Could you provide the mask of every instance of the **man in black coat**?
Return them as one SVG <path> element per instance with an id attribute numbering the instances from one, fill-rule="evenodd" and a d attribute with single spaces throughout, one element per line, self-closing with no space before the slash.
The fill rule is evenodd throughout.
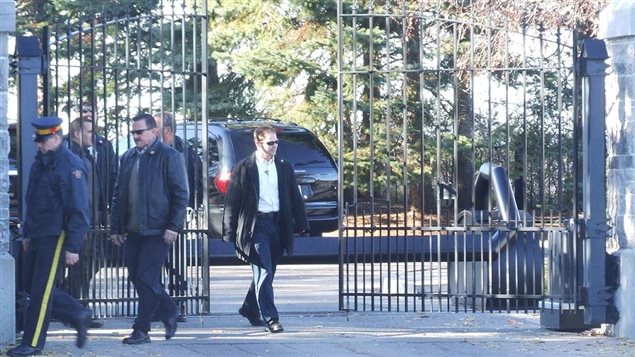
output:
<path id="1" fill-rule="evenodd" d="M 283 331 L 274 299 L 273 281 L 277 266 L 285 250 L 289 256 L 293 251 L 293 232 L 306 233 L 309 229 L 304 204 L 298 188 L 293 169 L 287 160 L 275 156 L 279 143 L 275 129 L 266 125 L 255 129 L 254 134 L 255 152 L 237 164 L 232 171 L 231 180 L 226 195 L 223 223 L 223 241 L 234 242 L 237 256 L 252 265 L 253 280 L 239 313 L 247 318 L 253 326 L 265 326 L 267 331 L 274 333 Z"/>
<path id="2" fill-rule="evenodd" d="M 118 166 L 117 157 L 111 142 L 103 136 L 97 133 L 97 125 L 93 106 L 88 102 L 83 102 L 81 109 L 81 117 L 85 120 L 91 122 L 95 131 L 90 150 L 92 156 L 95 163 L 95 167 L 99 185 L 99 191 L 102 199 L 98 200 L 100 217 L 96 222 L 102 225 L 106 225 L 107 221 L 107 216 L 112 199 L 115 185 L 118 173 Z"/>
<path id="3" fill-rule="evenodd" d="M 101 202 L 102 198 L 100 191 L 101 187 L 99 183 L 102 178 L 98 176 L 98 172 L 95 168 L 95 161 L 90 149 L 92 145 L 93 135 L 93 127 L 92 122 L 81 118 L 76 118 L 71 122 L 68 136 L 65 137 L 65 145 L 84 162 L 88 170 L 87 174 L 88 184 L 88 199 L 91 219 L 94 226 L 99 226 Z M 66 289 L 76 299 L 89 298 L 90 284 L 91 280 L 103 265 L 103 243 L 100 236 L 90 232 L 86 236 L 80 252 L 80 263 L 69 267 L 67 278 L 64 283 Z"/>
<path id="4" fill-rule="evenodd" d="M 189 207 L 196 210 L 203 202 L 203 176 L 202 171 L 203 167 L 201 158 L 197 153 L 195 147 L 184 141 L 180 136 L 176 135 L 176 126 L 172 113 L 166 112 L 156 113 L 154 117 L 158 127 L 162 127 L 162 141 L 166 144 L 171 146 L 183 154 L 187 173 L 190 192 L 189 203 Z"/>
<path id="5" fill-rule="evenodd" d="M 162 127 L 162 141 L 166 144 L 171 146 L 184 156 L 190 192 L 189 201 L 189 207 L 196 211 L 203 204 L 203 175 L 202 171 L 203 167 L 202 162 L 194 147 L 185 142 L 182 138 L 175 134 L 175 124 L 172 113 L 167 112 L 156 113 L 154 117 L 158 127 Z M 170 295 L 179 298 L 183 298 L 187 297 L 187 260 L 185 256 L 185 238 L 175 244 L 175 248 L 170 250 L 165 266 L 168 273 L 168 288 Z M 186 307 L 184 299 L 177 302 L 179 310 L 178 322 L 186 322 Z M 191 227 L 197 222 L 186 222 L 186 226 Z"/>

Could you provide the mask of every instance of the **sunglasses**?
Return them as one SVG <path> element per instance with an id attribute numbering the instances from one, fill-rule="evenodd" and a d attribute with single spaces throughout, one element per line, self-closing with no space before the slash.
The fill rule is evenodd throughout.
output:
<path id="1" fill-rule="evenodd" d="M 92 113 L 92 109 L 82 109 L 81 112 L 84 113 Z"/>
<path id="2" fill-rule="evenodd" d="M 133 130 L 130 132 L 134 135 L 141 135 L 146 131 L 152 129 L 150 128 L 144 128 L 146 129 Z"/>
<path id="3" fill-rule="evenodd" d="M 271 141 L 263 142 L 269 146 L 271 146 L 279 144 L 279 140 L 274 140 L 276 141 Z"/>

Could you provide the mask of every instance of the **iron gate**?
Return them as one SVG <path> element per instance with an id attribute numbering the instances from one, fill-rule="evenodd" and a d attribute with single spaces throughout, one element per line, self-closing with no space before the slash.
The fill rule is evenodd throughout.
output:
<path id="1" fill-rule="evenodd" d="M 344 214 L 340 238 L 340 309 L 390 311 L 535 311 L 545 305 L 577 307 L 577 248 L 578 176 L 579 128 L 576 74 L 573 68 L 577 49 L 576 34 L 558 29 L 551 31 L 524 25 L 514 32 L 507 23 L 496 23 L 489 17 L 477 22 L 469 5 L 458 4 L 451 19 L 438 2 L 408 2 L 338 1 L 338 50 L 340 209 Z"/>
<path id="2" fill-rule="evenodd" d="M 207 4 L 203 0 L 202 8 L 186 6 L 185 2 L 169 1 L 153 10 L 131 9 L 117 13 L 106 12 L 59 23 L 45 29 L 43 46 L 48 64 L 44 77 L 43 113 L 55 113 L 64 119 L 66 125 L 75 118 L 81 117 L 92 122 L 96 132 L 110 143 L 117 159 L 106 171 L 116 170 L 120 156 L 134 144 L 129 134 L 132 123 L 128 120 L 142 111 L 163 117 L 172 116 L 176 133 L 186 133 L 182 138 L 186 145 L 194 145 L 202 157 L 202 169 L 188 167 L 188 174 L 207 178 L 207 142 L 207 102 Z M 137 296 L 124 268 L 123 251 L 108 241 L 108 219 L 95 220 L 84 245 L 83 264 L 66 271 L 65 285 L 82 301 L 88 303 L 96 316 L 102 317 L 135 315 Z M 209 312 L 209 275 L 207 225 L 207 180 L 203 178 L 201 187 L 189 187 L 195 192 L 188 208 L 186 227 L 170 252 L 164 276 L 166 286 L 184 314 L 203 314 Z M 115 176 L 106 175 L 99 180 L 108 180 L 105 198 L 96 211 L 108 212 Z M 198 127 L 205 133 L 201 136 L 187 137 L 186 125 Z"/>
<path id="3" fill-rule="evenodd" d="M 436 4 L 430 7 L 424 2 L 385 2 L 338 2 L 339 180 L 339 203 L 343 218 L 340 233 L 340 308 L 360 310 L 434 311 L 537 310 L 546 305 L 579 309 L 578 282 L 579 145 L 578 85 L 573 63 L 577 55 L 576 33 L 523 26 L 515 33 L 504 23 L 478 23 L 470 12 L 449 19 Z M 207 8 L 188 8 L 173 1 L 155 11 L 97 15 L 52 26 L 44 37 L 49 69 L 44 82 L 44 113 L 54 112 L 69 121 L 79 114 L 83 102 L 93 107 L 90 117 L 99 132 L 113 143 L 117 156 L 130 146 L 127 119 L 138 112 L 173 113 L 178 123 L 194 123 L 206 131 L 207 115 Z M 188 313 L 209 313 L 209 270 L 207 258 L 207 180 L 203 180 L 204 198 L 190 209 L 187 228 L 175 247 L 171 269 L 165 277 L 173 296 L 184 303 Z M 89 288 L 80 292 L 82 300 L 89 303 L 99 317 L 135 314 L 135 294 L 125 277 L 120 251 L 106 243 L 107 221 L 91 230 L 91 250 L 98 253 L 81 279 L 89 280 Z M 200 175 L 207 177 L 207 132 L 201 138 L 183 138 L 202 149 L 203 165 Z M 170 280 L 175 274 L 186 277 L 186 286 Z"/>

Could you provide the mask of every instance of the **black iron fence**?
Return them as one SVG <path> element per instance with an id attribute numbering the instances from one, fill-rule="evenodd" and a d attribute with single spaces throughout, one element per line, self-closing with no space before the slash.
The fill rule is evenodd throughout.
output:
<path id="1" fill-rule="evenodd" d="M 532 311 L 544 308 L 579 311 L 580 261 L 577 216 L 580 212 L 578 79 L 574 64 L 578 49 L 576 33 L 523 26 L 514 31 L 504 23 L 482 23 L 467 15 L 449 18 L 435 6 L 401 4 L 338 1 L 338 63 L 339 207 L 343 217 L 340 232 L 340 309 L 416 311 Z M 97 133 L 110 142 L 117 157 L 131 145 L 128 118 L 141 111 L 173 116 L 177 123 L 201 125 L 202 171 L 188 171 L 203 178 L 202 199 L 195 193 L 184 232 L 171 252 L 164 283 L 188 313 L 209 313 L 207 138 L 207 8 L 171 5 L 144 13 L 99 14 L 54 25 L 45 34 L 44 113 L 55 112 L 68 123 L 80 115 L 93 123 Z M 136 297 L 123 268 L 122 251 L 106 241 L 108 218 L 95 223 L 86 244 L 90 262 L 77 271 L 66 271 L 68 287 L 100 316 L 118 316 L 134 314 Z M 95 212 L 107 212 L 109 200 L 105 198 Z"/>
<path id="2" fill-rule="evenodd" d="M 573 306 L 577 300 L 576 280 L 578 263 L 572 230 L 558 222 L 543 224 L 528 214 L 520 221 L 510 223 L 490 218 L 483 220 L 462 223 L 457 226 L 437 226 L 434 221 L 418 227 L 413 211 L 407 212 L 398 206 L 392 208 L 378 202 L 374 207 L 366 203 L 347 206 L 346 221 L 341 248 L 341 293 L 340 308 L 348 310 L 395 311 L 539 311 L 546 304 L 569 304 Z"/>
<path id="3" fill-rule="evenodd" d="M 65 287 L 101 317 L 134 315 L 136 310 L 136 294 L 127 276 L 123 261 L 123 249 L 115 246 L 108 240 L 108 214 L 119 158 L 126 150 L 134 145 L 130 132 L 132 123 L 128 120 L 141 111 L 162 118 L 162 128 L 170 116 L 174 133 L 180 125 L 200 125 L 206 132 L 207 110 L 207 6 L 205 1 L 202 8 L 182 2 L 171 1 L 151 11 L 106 12 L 68 20 L 46 28 L 43 38 L 44 57 L 47 63 L 44 70 L 43 112 L 56 114 L 64 119 L 64 129 L 67 134 L 70 123 L 77 118 L 92 122 L 94 131 L 92 148 L 87 151 L 94 157 L 92 195 L 101 195 L 102 199 L 94 199 L 93 216 L 93 226 L 86 239 L 82 253 L 82 264 L 66 270 L 63 280 Z M 209 278 L 207 224 L 207 150 L 201 150 L 202 166 L 191 165 L 185 149 L 184 158 L 190 176 L 200 177 L 201 185 L 191 185 L 192 193 L 184 232 L 173 246 L 166 265 L 164 281 L 169 292 L 178 302 L 183 314 L 203 314 L 209 312 Z M 107 159 L 109 147 L 115 160 Z M 106 147 L 105 152 L 99 151 L 99 145 Z M 183 137 L 185 144 L 191 138 Z M 205 135 L 197 141 L 204 142 Z"/>
<path id="4" fill-rule="evenodd" d="M 564 223 L 579 211 L 578 161 L 579 141 L 578 87 L 574 65 L 578 47 L 575 33 L 559 29 L 532 28 L 524 24 L 514 30 L 509 22 L 474 17 L 468 3 L 451 18 L 437 2 L 340 2 L 338 12 L 340 209 L 344 214 L 341 235 L 340 308 L 357 310 L 456 311 L 496 310 L 515 311 L 539 310 L 544 302 L 577 304 L 576 279 L 569 274 L 576 271 L 576 230 Z"/>

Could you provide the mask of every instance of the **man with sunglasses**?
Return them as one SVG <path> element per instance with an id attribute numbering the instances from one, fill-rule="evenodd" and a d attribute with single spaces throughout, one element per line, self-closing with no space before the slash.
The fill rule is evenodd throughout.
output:
<path id="1" fill-rule="evenodd" d="M 149 333 L 153 316 L 157 316 L 165 324 L 165 340 L 173 337 L 177 328 L 177 307 L 161 283 L 162 269 L 172 245 L 183 227 L 189 194 L 186 171 L 182 155 L 173 148 L 158 139 L 158 130 L 154 116 L 143 113 L 134 117 L 131 131 L 135 143 L 134 147 L 125 152 L 122 158 L 112 208 L 111 231 L 111 239 L 116 246 L 125 245 L 125 259 L 129 278 L 133 283 L 139 298 L 137 316 L 133 325 L 133 332 L 122 341 L 126 344 L 140 344 L 150 342 Z"/>
<path id="2" fill-rule="evenodd" d="M 276 333 L 285 331 L 279 321 L 279 316 L 274 300 L 273 281 L 277 266 L 285 250 L 289 256 L 293 251 L 293 232 L 306 233 L 309 229 L 303 200 L 300 194 L 292 166 L 287 160 L 276 156 L 279 143 L 275 129 L 267 125 L 256 128 L 253 135 L 256 152 L 239 162 L 233 169 L 225 200 L 223 223 L 223 241 L 234 242 L 237 256 L 252 265 L 253 279 L 239 313 L 246 318 L 254 326 L 265 326 L 266 331 Z"/>

